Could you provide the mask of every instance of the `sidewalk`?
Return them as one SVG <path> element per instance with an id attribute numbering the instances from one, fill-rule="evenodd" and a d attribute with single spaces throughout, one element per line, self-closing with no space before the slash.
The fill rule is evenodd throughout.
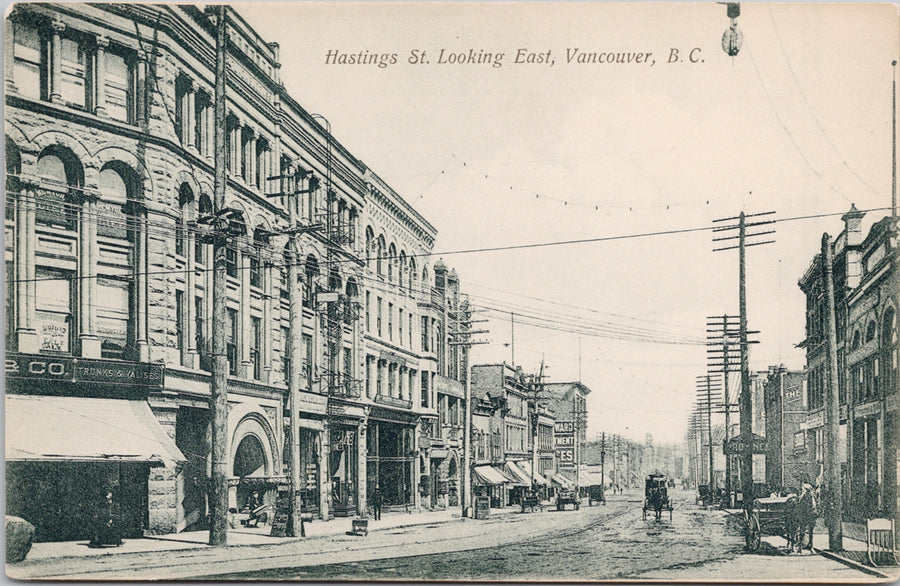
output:
<path id="1" fill-rule="evenodd" d="M 159 553 L 195 550 L 222 550 L 208 545 L 209 531 L 195 531 L 152 536 L 136 539 L 125 539 L 122 547 L 87 548 L 88 540 L 64 542 L 35 543 L 23 563 L 7 564 L 7 574 L 15 577 L 17 567 L 23 569 L 85 559 L 99 558 L 120 557 L 129 554 Z M 229 529 L 227 549 L 251 546 L 264 547 L 336 536 L 346 536 L 351 533 L 353 517 L 345 517 L 324 521 L 318 520 L 304 523 L 306 537 L 271 537 L 269 525 L 256 528 L 241 527 Z M 381 520 L 369 519 L 368 527 L 370 532 L 381 532 L 415 526 L 443 524 L 462 520 L 459 508 L 444 510 L 406 513 L 400 512 L 384 513 Z M 516 513 L 520 509 L 513 507 L 490 510 L 492 518 Z"/>
<path id="2" fill-rule="evenodd" d="M 867 558 L 866 551 L 867 551 L 866 542 L 849 536 L 854 535 L 859 536 L 854 527 L 848 527 L 846 522 L 842 539 L 843 550 L 837 552 L 829 551 L 829 535 L 819 523 L 816 528 L 813 540 L 813 549 L 815 553 L 834 560 L 873 576 L 896 580 L 900 575 L 900 567 L 873 567 Z M 763 536 L 763 540 L 778 551 L 787 550 L 787 541 L 779 536 Z M 864 540 L 864 529 L 861 536 Z"/>

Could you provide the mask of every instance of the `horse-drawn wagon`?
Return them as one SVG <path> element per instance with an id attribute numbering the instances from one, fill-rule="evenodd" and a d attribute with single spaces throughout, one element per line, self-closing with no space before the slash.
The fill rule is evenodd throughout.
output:
<path id="1" fill-rule="evenodd" d="M 745 540 L 748 551 L 754 552 L 759 549 L 762 535 L 776 535 L 784 538 L 792 552 L 796 548 L 811 547 L 812 529 L 817 514 L 814 496 L 809 492 L 801 496 L 791 495 L 784 497 L 771 497 L 755 499 L 751 511 L 744 513 L 744 526 Z"/>
<path id="2" fill-rule="evenodd" d="M 668 479 L 666 475 L 660 474 L 651 474 L 646 478 L 645 485 L 645 497 L 643 505 L 643 519 L 646 520 L 647 512 L 653 510 L 657 521 L 661 519 L 662 510 L 667 510 L 670 514 L 670 521 L 672 518 L 673 506 L 672 501 L 667 492 L 668 486 Z"/>

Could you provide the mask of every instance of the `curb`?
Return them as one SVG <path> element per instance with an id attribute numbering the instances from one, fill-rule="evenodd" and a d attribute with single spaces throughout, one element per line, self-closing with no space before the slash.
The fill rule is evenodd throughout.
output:
<path id="1" fill-rule="evenodd" d="M 816 549 L 813 551 L 822 556 L 831 559 L 852 568 L 870 575 L 886 579 L 891 579 L 892 577 L 860 563 L 835 553 L 828 550 L 820 550 Z"/>

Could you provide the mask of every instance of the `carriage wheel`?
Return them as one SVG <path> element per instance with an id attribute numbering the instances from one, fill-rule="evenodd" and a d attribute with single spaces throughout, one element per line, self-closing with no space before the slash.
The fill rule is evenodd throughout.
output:
<path id="1" fill-rule="evenodd" d="M 761 544 L 761 531 L 758 518 L 755 514 L 751 514 L 749 518 L 746 522 L 746 547 L 751 553 L 758 551 Z"/>

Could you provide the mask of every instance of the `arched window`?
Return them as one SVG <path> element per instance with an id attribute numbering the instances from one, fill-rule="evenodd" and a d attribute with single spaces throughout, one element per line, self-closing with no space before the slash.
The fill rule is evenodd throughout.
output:
<path id="1" fill-rule="evenodd" d="M 418 271 L 416 262 L 415 257 L 409 257 L 409 270 L 410 292 L 415 295 L 415 290 L 418 279 Z"/>
<path id="2" fill-rule="evenodd" d="M 380 276 L 384 274 L 383 269 L 383 259 L 385 252 L 385 240 L 383 235 L 380 235 L 377 240 L 376 257 L 377 266 L 376 267 L 376 273 Z"/>
<path id="3" fill-rule="evenodd" d="M 98 276 L 96 295 L 97 313 L 96 331 L 101 339 L 101 356 L 105 358 L 125 359 L 130 357 L 134 346 L 135 314 L 134 304 L 135 282 L 134 259 L 138 233 L 135 227 L 144 210 L 137 204 L 141 198 L 139 177 L 131 168 L 121 162 L 109 162 L 102 168 L 99 176 L 100 200 L 96 205 L 97 217 L 97 234 L 103 248 L 115 250 L 120 253 L 105 260 L 102 254 L 96 269 Z M 114 259 L 127 259 L 127 267 L 115 264 Z"/>
<path id="4" fill-rule="evenodd" d="M 875 339 L 877 327 L 874 321 L 869 321 L 867 325 L 866 331 L 865 342 L 869 342 Z"/>
<path id="5" fill-rule="evenodd" d="M 861 334 L 859 330 L 856 330 L 854 333 L 852 342 L 851 346 L 851 350 L 856 350 L 860 347 L 861 343 Z"/>
<path id="6" fill-rule="evenodd" d="M 304 269 L 305 276 L 303 300 L 303 306 L 310 308 L 314 307 L 315 280 L 319 273 L 318 261 L 314 255 L 311 254 L 307 256 Z"/>
<path id="7" fill-rule="evenodd" d="M 407 270 L 407 259 L 405 250 L 401 250 L 399 256 L 398 279 L 398 283 L 401 289 L 404 285 L 404 280 L 405 274 Z"/>
<path id="8" fill-rule="evenodd" d="M 882 324 L 880 346 L 882 358 L 881 361 L 882 374 L 881 378 L 884 389 L 883 391 L 885 395 L 896 393 L 900 378 L 898 378 L 898 363 L 900 360 L 898 347 L 896 315 L 894 308 L 888 308 L 883 317 Z"/>
<path id="9" fill-rule="evenodd" d="M 366 245 L 365 253 L 366 267 L 370 269 L 372 268 L 372 258 L 374 251 L 374 234 L 372 229 L 369 225 L 366 228 L 366 235 L 365 233 L 366 240 L 365 247 Z"/>
<path id="10" fill-rule="evenodd" d="M 254 247 L 250 259 L 250 273 L 249 277 L 251 286 L 256 287 L 262 287 L 262 282 L 260 268 L 260 253 L 269 246 L 270 234 L 264 227 L 259 226 L 254 230 L 253 237 Z"/>
<path id="11" fill-rule="evenodd" d="M 342 280 L 339 272 L 336 268 L 332 268 L 329 273 L 329 277 L 328 281 L 329 291 L 340 291 L 342 287 Z"/>
<path id="12" fill-rule="evenodd" d="M 206 252 L 208 245 L 204 240 L 202 231 L 195 231 L 195 262 L 201 265 L 205 265 L 207 256 Z M 208 194 L 201 194 L 197 208 L 197 220 L 212 215 L 212 204 Z"/>
<path id="13" fill-rule="evenodd" d="M 389 282 L 393 282 L 394 276 L 394 268 L 397 262 L 396 248 L 393 242 L 389 245 L 387 261 L 387 277 Z"/>
<path id="14" fill-rule="evenodd" d="M 187 225 L 190 220 L 194 219 L 191 208 L 194 202 L 194 194 L 190 187 L 187 183 L 182 183 L 179 189 L 179 207 L 180 215 L 176 229 L 175 248 L 176 255 L 185 256 L 188 231 Z"/>
<path id="15" fill-rule="evenodd" d="M 41 180 L 41 187 L 36 206 L 36 222 L 45 225 L 54 225 L 71 230 L 75 230 L 76 220 L 74 205 L 80 198 L 81 190 L 84 184 L 84 175 L 82 166 L 72 152 L 63 147 L 52 146 L 44 150 L 37 162 L 37 173 Z"/>
<path id="16" fill-rule="evenodd" d="M 422 285 L 426 290 L 429 285 L 428 270 L 427 266 L 423 266 L 422 273 Z"/>

